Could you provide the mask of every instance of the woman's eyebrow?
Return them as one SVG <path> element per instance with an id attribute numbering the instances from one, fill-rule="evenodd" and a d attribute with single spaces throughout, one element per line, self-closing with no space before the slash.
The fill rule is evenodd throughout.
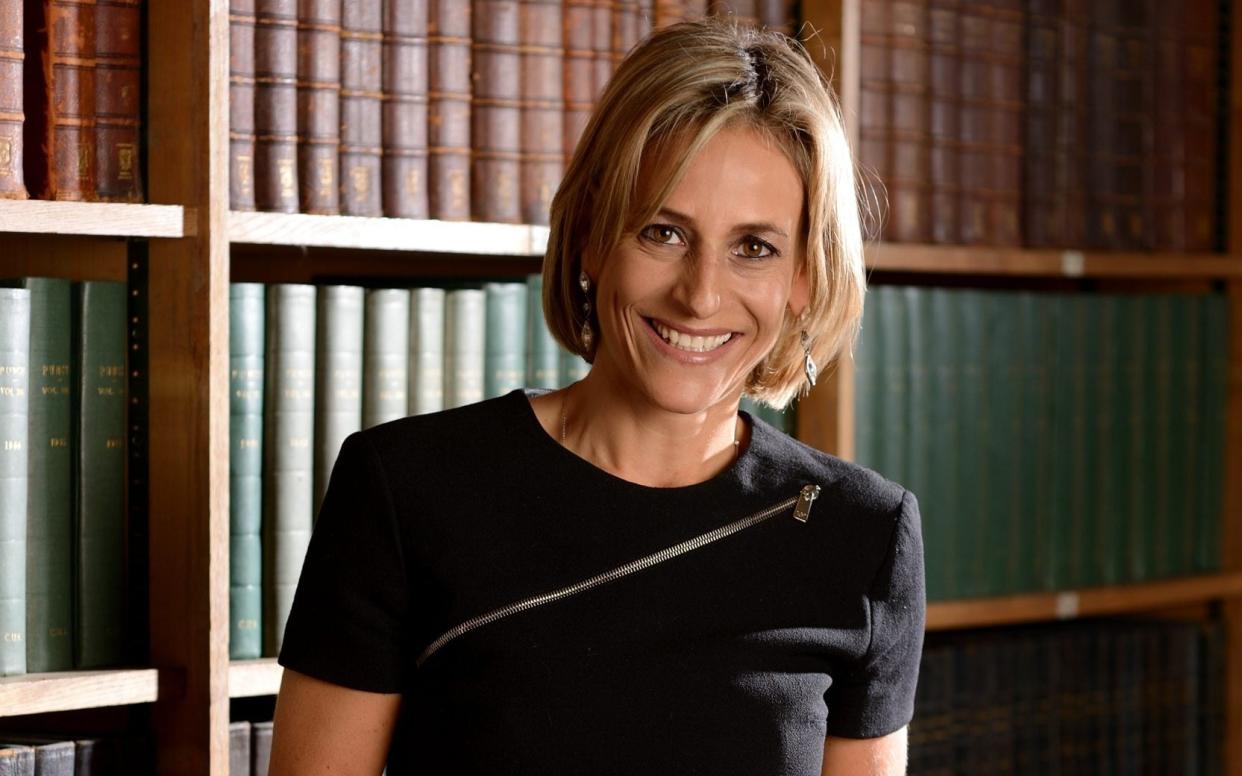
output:
<path id="1" fill-rule="evenodd" d="M 750 222 L 736 225 L 733 229 L 734 232 L 758 233 L 763 232 L 770 233 L 783 238 L 788 238 L 787 233 L 770 222 Z M 694 226 L 693 219 L 684 214 L 663 206 L 656 214 L 689 226 Z"/>

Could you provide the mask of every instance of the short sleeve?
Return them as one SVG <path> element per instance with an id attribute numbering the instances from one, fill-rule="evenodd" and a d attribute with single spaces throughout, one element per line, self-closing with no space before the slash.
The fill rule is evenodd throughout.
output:
<path id="1" fill-rule="evenodd" d="M 371 692 L 399 693 L 408 656 L 407 639 L 408 586 L 390 489 L 378 454 L 362 432 L 349 435 L 340 449 L 305 557 L 278 657 L 279 665 L 338 685 Z"/>
<path id="2" fill-rule="evenodd" d="M 913 717 L 915 693 L 922 650 L 926 605 L 922 538 L 918 502 L 913 493 L 905 491 L 888 551 L 871 587 L 869 600 L 871 631 L 869 647 L 859 663 L 834 681 L 826 697 L 828 702 L 827 735 L 852 738 L 871 738 L 889 734 L 908 724 Z"/>

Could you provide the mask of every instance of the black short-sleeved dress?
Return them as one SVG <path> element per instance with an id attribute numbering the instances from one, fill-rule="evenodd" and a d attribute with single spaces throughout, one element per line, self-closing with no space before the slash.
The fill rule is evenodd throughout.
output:
<path id="1" fill-rule="evenodd" d="M 654 489 L 619 479 L 560 446 L 541 426 L 524 390 L 471 406 L 390 422 L 350 436 L 340 452 L 302 571 L 278 662 L 288 668 L 349 688 L 404 695 L 388 765 L 388 774 L 819 774 L 825 736 L 876 737 L 897 730 L 911 720 L 926 608 L 919 513 L 914 494 L 863 468 L 811 449 L 750 415 L 751 443 L 727 470 L 702 484 Z M 423 649 L 457 624 L 524 598 L 567 586 L 790 499 L 807 483 L 822 487 L 805 524 L 788 511 L 707 546 L 579 594 L 509 616 L 453 639 L 416 667 Z"/>

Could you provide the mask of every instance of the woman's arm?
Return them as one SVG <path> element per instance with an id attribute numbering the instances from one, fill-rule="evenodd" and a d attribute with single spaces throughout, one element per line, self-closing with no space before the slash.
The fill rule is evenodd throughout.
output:
<path id="1" fill-rule="evenodd" d="M 332 774 L 336 776 L 378 776 L 384 768 L 400 705 L 401 695 L 366 692 L 338 686 L 285 668 L 276 704 L 269 776 L 302 776 L 306 774 Z"/>
<path id="2" fill-rule="evenodd" d="M 825 744 L 821 776 L 905 776 L 907 761 L 907 728 L 903 727 L 895 732 L 878 738 L 856 739 L 828 737 Z"/>

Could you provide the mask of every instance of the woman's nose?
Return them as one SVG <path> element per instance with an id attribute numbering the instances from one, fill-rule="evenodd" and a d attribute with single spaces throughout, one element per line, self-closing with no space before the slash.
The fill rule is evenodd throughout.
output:
<path id="1" fill-rule="evenodd" d="M 694 255 L 687 258 L 676 291 L 676 295 L 679 301 L 694 318 L 708 319 L 719 310 L 721 302 L 721 281 L 720 261 L 709 255 Z"/>

